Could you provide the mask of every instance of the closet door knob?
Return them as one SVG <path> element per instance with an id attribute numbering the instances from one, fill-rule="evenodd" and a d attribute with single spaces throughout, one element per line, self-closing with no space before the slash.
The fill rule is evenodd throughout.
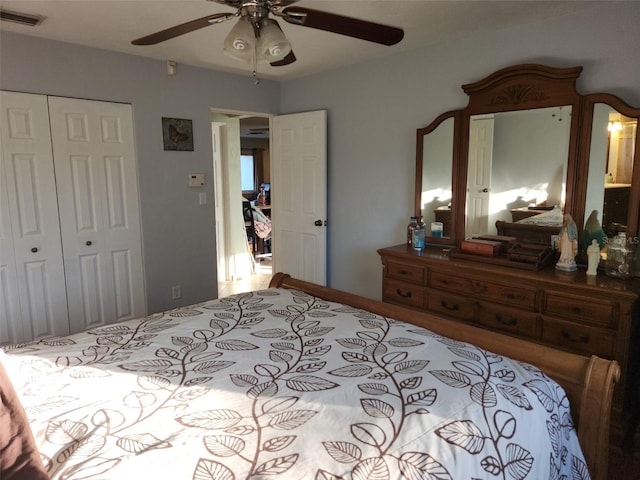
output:
<path id="1" fill-rule="evenodd" d="M 92 241 L 87 241 L 86 244 L 87 246 L 91 246 L 92 245 Z"/>
<path id="2" fill-rule="evenodd" d="M 32 253 L 36 253 L 38 252 L 38 248 L 37 247 L 33 247 L 32 249 L 31 247 L 31 251 Z"/>

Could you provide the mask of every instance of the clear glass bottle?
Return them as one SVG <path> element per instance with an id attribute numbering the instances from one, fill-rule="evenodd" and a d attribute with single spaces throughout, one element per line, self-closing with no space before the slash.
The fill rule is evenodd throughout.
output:
<path id="1" fill-rule="evenodd" d="M 426 226 L 423 221 L 421 217 L 417 217 L 417 222 L 416 226 L 413 231 L 412 240 L 412 245 L 413 249 L 418 250 L 422 250 L 424 247 Z"/>
<path id="2" fill-rule="evenodd" d="M 627 244 L 626 232 L 620 232 L 610 243 L 607 250 L 607 257 L 605 271 L 606 275 L 619 278 L 629 278 L 630 274 L 630 266 L 632 250 Z"/>
<path id="3" fill-rule="evenodd" d="M 410 248 L 413 244 L 413 233 L 418 224 L 417 223 L 417 217 L 415 216 L 411 216 L 410 218 L 410 222 L 407 228 L 407 244 Z"/>

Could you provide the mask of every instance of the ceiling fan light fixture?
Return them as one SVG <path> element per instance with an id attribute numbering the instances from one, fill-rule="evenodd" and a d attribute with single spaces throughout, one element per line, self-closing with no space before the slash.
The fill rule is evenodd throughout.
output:
<path id="1" fill-rule="evenodd" d="M 290 43 L 287 39 L 276 21 L 272 19 L 265 18 L 260 21 L 260 35 L 257 42 L 257 55 L 259 61 L 270 63 L 275 61 L 279 61 L 283 59 L 291 52 L 292 48 Z"/>
<path id="2" fill-rule="evenodd" d="M 241 17 L 224 40 L 223 52 L 230 57 L 247 62 L 251 62 L 256 46 L 256 41 L 254 29 L 250 20 L 246 17 Z"/>

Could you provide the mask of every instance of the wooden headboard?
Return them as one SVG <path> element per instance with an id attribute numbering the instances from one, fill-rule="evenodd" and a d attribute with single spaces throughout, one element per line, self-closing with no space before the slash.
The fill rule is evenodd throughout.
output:
<path id="1" fill-rule="evenodd" d="M 620 376 L 620 368 L 617 362 L 604 359 L 594 356 L 590 358 L 565 352 L 538 344 L 481 329 L 449 320 L 443 317 L 408 309 L 292 278 L 287 274 L 275 273 L 269 287 L 297 289 L 326 300 L 345 304 L 384 316 L 420 326 L 442 335 L 461 341 L 472 343 L 492 352 L 535 365 L 561 385 L 565 390 L 570 402 L 573 418 L 584 455 L 593 480 L 607 480 L 610 414 L 614 387 Z"/>

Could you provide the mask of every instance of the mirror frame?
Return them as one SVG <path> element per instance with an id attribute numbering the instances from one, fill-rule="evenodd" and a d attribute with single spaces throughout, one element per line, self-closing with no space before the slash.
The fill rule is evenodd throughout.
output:
<path id="1" fill-rule="evenodd" d="M 565 200 L 564 211 L 575 217 L 576 204 L 571 193 L 575 187 L 577 171 L 577 155 L 579 135 L 581 100 L 576 88 L 576 81 L 582 71 L 582 67 L 557 68 L 534 64 L 523 64 L 502 69 L 479 81 L 461 86 L 469 96 L 469 101 L 462 118 L 462 131 L 469 132 L 470 120 L 473 115 L 525 110 L 550 107 L 571 106 L 571 123 L 567 163 Z M 469 146 L 469 136 L 465 134 L 463 145 L 460 152 L 461 174 L 457 181 L 465 187 L 460 190 L 462 195 L 458 201 L 466 208 L 467 179 Z M 464 209 L 456 219 L 458 232 L 465 232 L 466 215 Z"/>
<path id="2" fill-rule="evenodd" d="M 427 126 L 417 130 L 416 139 L 416 157 L 415 196 L 414 215 L 419 216 L 423 216 L 421 200 L 422 194 L 423 156 L 424 136 L 434 131 L 446 120 L 453 118 L 454 122 L 453 135 L 452 167 L 451 178 L 452 196 L 450 209 L 452 218 L 450 235 L 448 237 L 438 238 L 426 235 L 426 242 L 432 244 L 448 244 L 455 243 L 456 235 L 456 224 L 455 220 L 457 217 L 456 200 L 458 193 L 456 190 L 456 179 L 459 175 L 458 171 L 460 162 L 457 159 L 459 155 L 459 149 L 461 142 L 461 133 L 460 128 L 462 110 L 453 110 L 442 114 Z"/>
<path id="3" fill-rule="evenodd" d="M 640 108 L 632 107 L 615 95 L 607 93 L 580 95 L 576 88 L 576 81 L 584 69 L 580 66 L 560 68 L 536 64 L 520 64 L 501 69 L 479 81 L 461 86 L 469 98 L 468 104 L 464 110 L 454 110 L 443 113 L 427 126 L 417 130 L 416 149 L 415 214 L 422 215 L 421 202 L 423 163 L 423 137 L 434 130 L 446 119 L 454 117 L 454 143 L 452 165 L 451 235 L 447 238 L 427 237 L 427 243 L 458 246 L 465 236 L 466 208 L 470 117 L 474 115 L 563 106 L 571 106 L 571 120 L 566 179 L 566 197 L 564 211 L 570 214 L 578 226 L 581 246 L 584 221 L 593 115 L 595 104 L 604 103 L 626 116 L 638 119 L 640 127 Z M 628 217 L 628 230 L 634 237 L 639 234 L 640 220 L 640 135 L 636 134 L 634 161 Z"/>

